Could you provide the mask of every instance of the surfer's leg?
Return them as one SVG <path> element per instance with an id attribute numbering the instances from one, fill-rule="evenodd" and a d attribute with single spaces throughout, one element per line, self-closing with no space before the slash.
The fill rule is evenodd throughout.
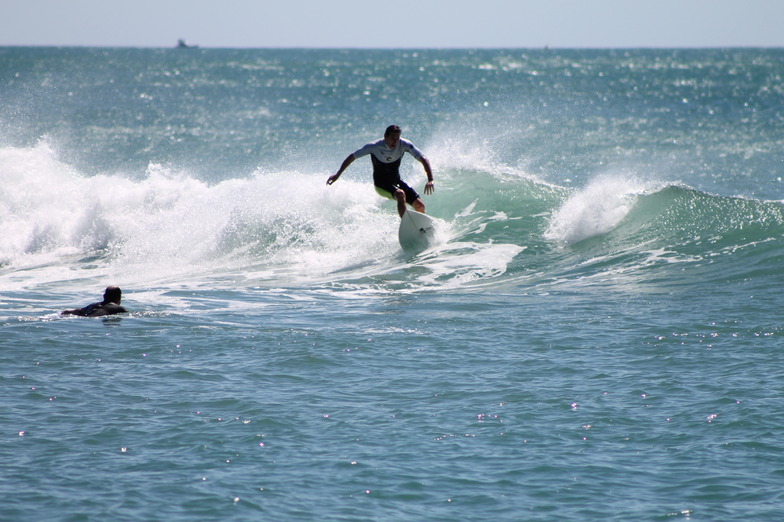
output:
<path id="1" fill-rule="evenodd" d="M 403 182 L 399 182 L 399 186 L 393 186 L 389 187 L 376 185 L 375 189 L 378 194 L 384 197 L 396 200 L 397 204 L 398 212 L 401 218 L 406 213 L 406 203 L 411 204 L 417 212 L 425 213 L 425 208 L 424 203 L 416 192 Z"/>
<path id="2" fill-rule="evenodd" d="M 399 216 L 402 218 L 406 211 L 406 196 L 405 192 L 401 189 L 397 189 L 394 194 L 394 196 L 397 201 L 397 205 Z"/>
<path id="3" fill-rule="evenodd" d="M 418 193 L 412 188 L 402 181 L 399 180 L 396 194 L 396 198 L 399 198 L 398 193 L 403 193 L 403 196 L 406 202 L 411 205 L 417 211 L 421 213 L 425 213 L 425 206 Z"/>

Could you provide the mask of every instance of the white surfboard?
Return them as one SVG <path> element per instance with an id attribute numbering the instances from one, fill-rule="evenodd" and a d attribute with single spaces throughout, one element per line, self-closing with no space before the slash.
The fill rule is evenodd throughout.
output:
<path id="1" fill-rule="evenodd" d="M 408 208 L 401 220 L 398 234 L 401 247 L 405 250 L 423 250 L 433 244 L 435 239 L 435 222 L 428 216 Z"/>

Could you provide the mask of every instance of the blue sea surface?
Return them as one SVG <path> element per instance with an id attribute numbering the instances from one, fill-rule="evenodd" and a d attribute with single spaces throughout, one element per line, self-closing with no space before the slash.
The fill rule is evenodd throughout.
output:
<path id="1" fill-rule="evenodd" d="M 784 49 L 562 50 L 297 50 L 38 48 L 2 47 L 0 62 L 0 520 L 668 520 L 777 521 L 784 518 L 784 182 Z M 434 169 L 436 191 L 422 197 L 437 225 L 437 244 L 422 252 L 403 251 L 398 243 L 396 205 L 374 193 L 368 158 L 357 160 L 332 187 L 325 184 L 345 157 L 394 123 L 429 157 Z M 60 316 L 60 311 L 98 301 L 107 284 L 120 285 L 128 314 L 99 318 Z M 423 195 L 426 178 L 418 161 L 405 157 L 402 176 Z"/>

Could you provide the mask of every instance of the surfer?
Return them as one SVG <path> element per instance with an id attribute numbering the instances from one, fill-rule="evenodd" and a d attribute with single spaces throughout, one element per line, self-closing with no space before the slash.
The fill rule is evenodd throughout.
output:
<path id="1" fill-rule="evenodd" d="M 120 306 L 121 300 L 121 288 L 112 285 L 107 287 L 103 296 L 103 301 L 91 304 L 82 308 L 62 311 L 61 315 L 72 315 L 92 317 L 117 314 L 120 313 L 126 313 L 127 311 L 124 307 Z"/>
<path id="2" fill-rule="evenodd" d="M 397 201 L 398 212 L 401 217 L 405 214 L 407 202 L 418 212 L 425 213 L 425 206 L 418 193 L 400 179 L 399 167 L 404 153 L 409 153 L 422 164 L 427 175 L 428 180 L 424 189 L 425 194 L 432 194 L 434 190 L 433 174 L 429 160 L 409 141 L 401 138 L 401 128 L 396 125 L 391 125 L 386 130 L 383 139 L 369 143 L 348 156 L 341 165 L 337 173 L 328 178 L 327 185 L 332 185 L 355 159 L 371 154 L 373 169 L 373 178 L 376 191 L 382 196 Z"/>

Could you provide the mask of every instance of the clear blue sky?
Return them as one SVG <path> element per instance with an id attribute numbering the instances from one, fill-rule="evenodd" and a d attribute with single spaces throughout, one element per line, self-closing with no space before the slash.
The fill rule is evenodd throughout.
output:
<path id="1" fill-rule="evenodd" d="M 375 2 L 363 0 L 118 0 L 3 0 L 0 9 L 0 45 L 47 45 L 171 47 L 181 38 L 204 47 L 351 47 L 358 48 L 419 47 L 452 48 L 499 47 L 673 47 L 784 46 L 784 0 L 383 0 Z"/>

